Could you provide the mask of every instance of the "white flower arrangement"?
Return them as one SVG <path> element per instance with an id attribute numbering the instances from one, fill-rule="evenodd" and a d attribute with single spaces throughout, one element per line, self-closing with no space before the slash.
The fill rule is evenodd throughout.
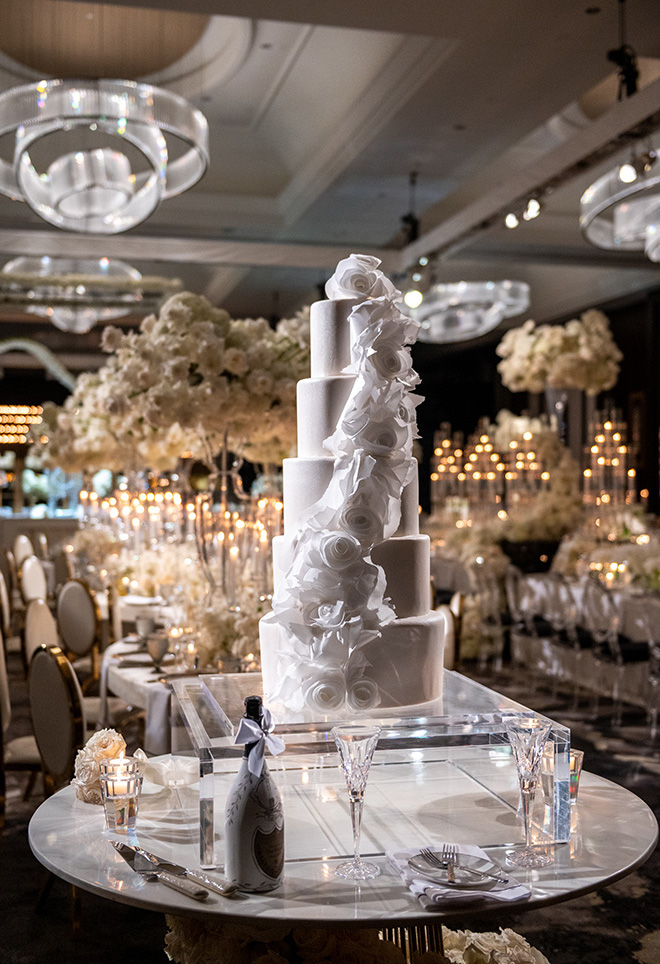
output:
<path id="1" fill-rule="evenodd" d="M 513 391 L 541 392 L 549 388 L 567 389 L 574 388 L 583 390 L 592 396 L 615 386 L 622 356 L 612 337 L 607 317 L 599 310 L 591 309 L 582 314 L 579 319 L 572 319 L 564 325 L 537 325 L 532 319 L 505 334 L 497 348 L 497 354 L 503 359 L 497 365 L 503 384 Z"/>
<path id="2" fill-rule="evenodd" d="M 407 959 L 405 952 L 395 944 L 381 938 L 377 930 L 344 928 L 341 932 L 322 928 L 292 928 L 287 922 L 260 920 L 258 931 L 252 926 L 224 922 L 167 916 L 166 957 L 177 964 L 289 964 L 293 961 L 303 964 L 352 964 L 358 960 L 361 964 L 403 964 Z M 495 932 L 452 931 L 442 926 L 442 936 L 445 953 L 418 951 L 414 955 L 415 964 L 549 964 L 547 958 L 527 942 L 525 938 L 508 928 Z"/>
<path id="3" fill-rule="evenodd" d="M 74 767 L 74 777 L 71 781 L 76 797 L 85 802 L 93 804 L 101 804 L 102 800 L 100 780 L 100 762 L 117 758 L 125 753 L 126 746 L 124 738 L 113 729 L 102 729 L 91 736 L 84 747 L 77 752 Z"/>
<path id="4" fill-rule="evenodd" d="M 215 308 L 204 298 L 185 291 L 168 299 L 158 314 L 143 319 L 138 332 L 109 327 L 104 330 L 103 349 L 112 355 L 99 372 L 81 374 L 75 389 L 62 408 L 47 406 L 41 428 L 48 439 L 48 462 L 71 471 L 101 467 L 118 470 L 146 466 L 155 469 L 172 469 L 184 453 L 207 458 L 221 448 L 227 435 L 235 449 L 248 442 L 250 459 L 262 461 L 276 460 L 287 454 L 295 440 L 295 383 L 309 372 L 308 324 L 303 315 L 283 322 L 274 331 L 264 319 L 232 320 L 224 310 Z"/>
<path id="5" fill-rule="evenodd" d="M 356 378 L 335 433 L 323 443 L 334 456 L 333 476 L 324 495 L 303 517 L 296 533 L 284 538 L 288 560 L 272 604 L 276 620 L 283 627 L 286 644 L 280 652 L 282 667 L 279 690 L 270 696 L 296 708 L 310 707 L 323 713 L 377 707 L 380 698 L 362 648 L 380 634 L 380 628 L 396 617 L 389 600 L 385 598 L 386 585 L 383 570 L 371 560 L 371 547 L 394 534 L 399 523 L 401 492 L 415 470 L 412 458 L 413 439 L 416 435 L 415 408 L 421 399 L 411 393 L 419 378 L 412 368 L 410 349 L 420 326 L 399 311 L 400 294 L 378 269 L 379 259 L 353 254 L 341 262 L 325 288 L 329 297 L 358 299 L 349 316 L 353 362 L 344 370 Z"/>

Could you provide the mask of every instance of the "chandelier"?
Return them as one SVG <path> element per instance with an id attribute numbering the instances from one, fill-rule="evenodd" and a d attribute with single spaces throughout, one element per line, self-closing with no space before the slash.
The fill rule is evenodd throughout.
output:
<path id="1" fill-rule="evenodd" d="M 181 289 L 181 280 L 142 276 L 138 270 L 119 260 L 104 258 L 98 260 L 21 257 L 6 263 L 0 272 L 0 305 L 13 305 L 21 307 L 28 313 L 49 319 L 58 329 L 77 334 L 87 333 L 98 321 L 108 321 L 137 311 L 144 313 L 156 309 L 164 297 Z"/>
<path id="2" fill-rule="evenodd" d="M 148 218 L 161 201 L 186 191 L 202 177 L 208 164 L 208 126 L 204 115 L 179 96 L 153 85 L 123 80 L 45 80 L 21 86 L 0 94 L 0 135 L 14 135 L 12 162 L 0 157 L 0 192 L 14 199 L 25 201 L 42 219 L 58 227 L 79 232 L 114 234 L 130 229 Z"/>
<path id="3" fill-rule="evenodd" d="M 633 154 L 630 159 L 612 169 L 593 183 L 582 195 L 580 203 L 580 227 L 585 238 L 597 247 L 605 249 L 634 251 L 645 250 L 652 260 L 658 260 L 660 254 L 655 258 L 648 250 L 656 251 L 658 241 L 648 237 L 648 226 L 655 220 L 655 224 L 660 218 L 660 165 L 656 151 L 650 143 L 644 150 Z"/>
<path id="4" fill-rule="evenodd" d="M 410 308 L 410 316 L 421 323 L 418 340 L 423 342 L 440 343 L 450 343 L 476 338 L 496 328 L 504 318 L 520 314 L 530 306 L 529 285 L 523 282 L 505 280 L 497 282 L 463 282 L 432 285 L 424 295 L 419 307 Z"/>

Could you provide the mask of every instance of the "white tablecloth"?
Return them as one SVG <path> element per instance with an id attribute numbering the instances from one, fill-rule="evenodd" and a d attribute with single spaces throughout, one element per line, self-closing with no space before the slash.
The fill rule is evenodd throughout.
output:
<path id="1" fill-rule="evenodd" d="M 119 696 L 132 706 L 146 710 L 144 749 L 149 754 L 169 753 L 171 744 L 171 725 L 170 721 L 171 691 L 168 686 L 158 681 L 159 677 L 154 672 L 153 662 L 147 653 L 138 650 L 137 637 L 128 637 L 113 644 L 104 652 L 101 670 L 100 693 L 101 701 L 100 720 L 107 720 L 107 697 L 109 693 Z M 122 656 L 129 665 L 122 665 Z M 138 662 L 142 665 L 131 665 Z"/>

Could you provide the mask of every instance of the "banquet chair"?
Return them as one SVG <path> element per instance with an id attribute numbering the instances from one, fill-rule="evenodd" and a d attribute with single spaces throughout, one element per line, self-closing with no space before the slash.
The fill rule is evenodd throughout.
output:
<path id="1" fill-rule="evenodd" d="M 0 569 L 0 629 L 4 643 L 5 653 L 14 652 L 22 653 L 23 649 L 20 634 L 16 633 L 14 629 L 13 614 L 6 580 L 3 572 Z"/>
<path id="2" fill-rule="evenodd" d="M 76 670 L 90 674 L 86 685 L 92 685 L 99 677 L 99 658 L 102 637 L 101 618 L 95 598 L 89 588 L 82 580 L 73 578 L 66 581 L 59 591 L 57 602 L 57 623 L 60 636 L 65 650 L 71 656 Z"/>
<path id="3" fill-rule="evenodd" d="M 556 666 L 555 685 L 562 681 L 573 683 L 574 706 L 579 703 L 579 693 L 583 672 L 583 649 L 592 647 L 591 635 L 577 624 L 578 609 L 577 603 L 568 580 L 561 573 L 552 571 L 545 577 L 545 585 L 547 600 L 547 618 L 554 632 L 553 647 L 556 658 Z"/>
<path id="4" fill-rule="evenodd" d="M 452 614 L 453 619 L 454 641 L 454 667 L 457 668 L 461 665 L 461 640 L 464 614 L 465 610 L 465 593 L 457 591 L 453 593 L 449 602 L 449 608 Z"/>
<path id="5" fill-rule="evenodd" d="M 11 702 L 4 647 L 0 645 L 0 831 L 4 825 L 6 806 L 6 771 L 24 771 L 30 773 L 22 799 L 27 800 L 31 793 L 37 776 L 41 771 L 40 757 L 34 735 L 19 736 L 7 741 L 6 737 L 11 721 Z"/>
<path id="6" fill-rule="evenodd" d="M 5 547 L 4 552 L 6 565 L 9 591 L 11 604 L 13 610 L 19 609 L 22 605 L 22 597 L 20 591 L 19 574 L 15 556 L 12 549 Z"/>
<path id="7" fill-rule="evenodd" d="M 59 646 L 40 646 L 33 655 L 28 673 L 28 694 L 34 734 L 41 762 L 45 792 L 47 796 L 69 783 L 74 774 L 74 765 L 77 752 L 85 744 L 86 724 L 83 695 L 78 679 L 69 660 Z"/>
<path id="8" fill-rule="evenodd" d="M 109 697 L 105 703 L 105 715 L 103 720 L 104 706 L 98 695 L 88 695 L 88 690 L 98 683 L 100 677 L 99 662 L 102 634 L 100 615 L 94 595 L 83 580 L 72 579 L 67 581 L 60 591 L 57 604 L 57 627 L 63 648 L 71 658 L 74 669 L 87 677 L 82 687 L 85 703 L 87 720 L 101 726 L 119 726 L 135 715 L 136 710 L 119 697 Z"/>
<path id="9" fill-rule="evenodd" d="M 45 572 L 41 562 L 36 555 L 32 554 L 24 559 L 22 566 L 20 570 L 19 579 L 21 593 L 25 607 L 33 599 L 47 599 L 48 595 L 47 581 Z"/>
<path id="10" fill-rule="evenodd" d="M 511 565 L 507 569 L 505 580 L 506 598 L 511 620 L 510 637 L 512 661 L 520 665 L 526 665 L 535 671 L 532 676 L 534 685 L 543 675 L 556 680 L 558 672 L 558 660 L 553 647 L 554 629 L 546 617 L 536 611 L 537 605 L 529 583 L 524 573 L 517 566 Z"/>
<path id="11" fill-rule="evenodd" d="M 52 646 L 60 646 L 60 641 L 56 621 L 46 601 L 41 598 L 34 598 L 28 603 L 26 608 L 24 638 L 24 646 L 25 656 L 28 666 L 34 653 L 41 645 Z"/>
<path id="12" fill-rule="evenodd" d="M 52 559 L 54 571 L 55 592 L 57 593 L 64 583 L 75 577 L 74 567 L 72 560 L 72 554 L 65 549 L 61 548 L 55 552 Z"/>
<path id="13" fill-rule="evenodd" d="M 496 573 L 493 568 L 484 561 L 476 561 L 470 568 L 470 575 L 476 598 L 479 620 L 480 644 L 478 658 L 479 671 L 485 671 L 490 660 L 495 671 L 499 672 L 502 666 L 504 643 L 504 629 L 501 616 L 500 591 Z"/>
<path id="14" fill-rule="evenodd" d="M 13 545 L 13 553 L 18 573 L 27 557 L 36 554 L 32 542 L 28 536 L 24 534 L 20 534 L 16 536 Z"/>
<path id="15" fill-rule="evenodd" d="M 84 702 L 79 682 L 71 664 L 60 647 L 41 646 L 35 652 L 31 660 L 28 678 L 28 693 L 34 734 L 44 781 L 44 793 L 48 797 L 69 783 L 74 775 L 75 760 L 78 750 L 84 746 L 86 735 L 86 724 Z M 80 895 L 77 887 L 72 887 L 72 931 L 77 931 L 80 925 Z M 49 872 L 37 902 L 37 911 L 41 910 L 57 877 Z"/>
<path id="16" fill-rule="evenodd" d="M 636 642 L 620 633 L 620 613 L 610 591 L 596 579 L 587 576 L 583 585 L 584 609 L 588 627 L 591 633 L 594 645 L 594 659 L 597 668 L 593 709 L 594 717 L 598 712 L 598 696 L 606 690 L 614 705 L 613 722 L 617 726 L 621 724 L 622 704 L 622 695 L 626 664 L 649 660 L 649 647 L 647 641 Z"/>
<path id="17" fill-rule="evenodd" d="M 37 545 L 39 558 L 44 561 L 49 560 L 50 556 L 49 544 L 47 536 L 44 532 L 39 532 L 37 535 Z"/>
<path id="18" fill-rule="evenodd" d="M 660 600 L 646 600 L 642 613 L 643 620 L 649 647 L 649 661 L 646 697 L 645 701 L 649 728 L 649 737 L 652 742 L 656 740 L 658 733 L 658 718 L 660 711 Z"/>

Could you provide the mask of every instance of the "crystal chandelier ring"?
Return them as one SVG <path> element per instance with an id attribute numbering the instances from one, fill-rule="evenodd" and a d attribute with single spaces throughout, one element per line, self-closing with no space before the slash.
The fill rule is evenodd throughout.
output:
<path id="1" fill-rule="evenodd" d="M 641 172 L 628 182 L 621 179 L 621 164 L 595 181 L 583 194 L 581 200 L 580 229 L 587 240 L 599 248 L 614 250 L 642 250 L 645 246 L 649 214 L 660 207 L 660 167 L 651 165 L 648 171 Z"/>
<path id="2" fill-rule="evenodd" d="M 28 148 L 62 129 L 59 124 L 37 124 L 28 129 L 18 130 L 16 142 L 16 164 L 11 173 L 15 180 L 20 194 L 42 218 L 61 228 L 99 233 L 117 233 L 143 221 L 152 213 L 164 196 L 165 170 L 162 158 L 167 156 L 166 142 L 156 128 L 127 124 L 122 137 L 134 146 L 149 166 L 149 171 L 134 175 L 127 157 L 123 153 L 105 148 L 69 153 L 56 158 L 49 167 L 45 177 L 34 168 Z M 113 133 L 111 126 L 98 124 L 109 134 Z M 70 126 L 88 126 L 90 121 L 86 120 Z"/>
<path id="3" fill-rule="evenodd" d="M 199 180 L 208 166 L 208 125 L 203 115 L 179 96 L 151 85 L 119 80 L 76 81 L 68 80 L 46 80 L 12 89 L 0 95 L 0 135 L 16 134 L 13 163 L 0 158 L 0 192 L 28 203 L 41 217 L 61 227 L 103 233 L 117 233 L 138 224 L 150 215 L 160 201 L 183 192 Z M 129 159 L 121 151 L 105 148 L 90 150 L 75 142 L 82 129 L 97 132 L 132 145 L 140 158 L 146 162 L 146 171 L 132 172 Z M 61 144 L 70 141 L 72 147 L 54 159 L 46 171 L 37 171 L 33 158 L 36 149 L 50 135 L 59 136 Z M 170 159 L 165 135 L 179 143 L 181 154 Z M 82 193 L 76 201 L 72 200 L 77 189 Z"/>

